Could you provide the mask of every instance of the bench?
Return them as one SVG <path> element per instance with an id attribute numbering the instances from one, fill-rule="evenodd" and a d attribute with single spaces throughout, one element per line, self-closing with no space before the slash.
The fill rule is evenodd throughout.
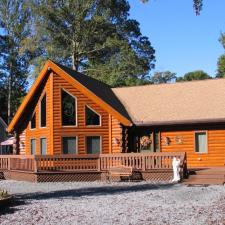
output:
<path id="1" fill-rule="evenodd" d="M 108 176 L 108 180 L 111 181 L 111 178 L 114 177 L 127 177 L 129 178 L 129 182 L 133 171 L 132 167 L 121 165 L 117 165 L 119 166 L 114 166 L 109 168 L 107 175 Z"/>

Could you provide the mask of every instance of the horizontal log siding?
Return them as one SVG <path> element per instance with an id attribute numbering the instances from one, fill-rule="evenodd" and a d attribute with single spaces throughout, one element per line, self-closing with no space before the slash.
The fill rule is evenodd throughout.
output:
<path id="1" fill-rule="evenodd" d="M 208 139 L 208 153 L 196 153 L 195 150 L 195 131 L 191 130 L 192 131 L 169 131 L 161 132 L 161 151 L 164 152 L 184 152 L 184 150 L 187 154 L 187 163 L 188 167 L 196 167 L 219 166 L 224 166 L 225 164 L 225 130 L 205 130 L 207 131 Z M 180 137 L 182 139 L 182 143 L 178 144 L 175 140 L 176 137 Z M 169 137 L 170 141 L 171 141 L 169 145 L 166 145 L 165 138 L 165 137 Z"/>
<path id="2" fill-rule="evenodd" d="M 24 130 L 19 136 L 19 154 L 21 155 L 25 155 L 26 153 L 26 130 Z"/>
<path id="3" fill-rule="evenodd" d="M 85 137 L 88 136 L 102 136 L 102 153 L 109 153 L 109 114 L 99 106 L 96 104 L 77 89 L 75 88 L 60 76 L 54 73 L 53 84 L 54 82 L 53 89 L 53 144 L 54 142 L 53 154 L 62 154 L 62 145 L 61 141 L 63 136 L 78 136 L 78 154 L 86 154 Z M 62 88 L 69 92 L 77 98 L 77 127 L 62 127 L 61 116 L 61 90 Z M 85 107 L 86 103 L 89 106 L 101 115 L 102 124 L 98 128 L 97 126 L 93 127 L 87 127 L 85 124 Z"/>
<path id="4" fill-rule="evenodd" d="M 40 154 L 40 138 L 46 138 L 47 140 L 47 154 L 52 154 L 52 152 L 50 146 L 50 132 L 51 108 L 51 90 L 50 92 L 51 86 L 51 81 L 50 76 L 49 76 L 44 86 L 43 90 L 40 91 L 39 98 L 37 103 L 35 107 L 36 117 L 36 129 L 30 129 L 30 123 L 27 124 L 26 131 L 26 148 L 25 146 L 26 151 L 25 151 L 28 156 L 30 153 L 30 140 L 32 139 L 36 139 L 36 154 Z M 40 128 L 40 105 L 40 101 L 42 98 L 44 93 L 46 93 L 46 127 L 44 128 Z M 29 115 L 28 115 L 29 117 L 31 116 Z"/>
<path id="5" fill-rule="evenodd" d="M 122 147 L 123 145 L 122 140 L 123 142 L 122 133 L 122 126 L 118 120 L 116 118 L 112 117 L 111 116 L 112 122 L 111 121 L 112 125 L 112 127 L 111 125 L 112 131 L 112 153 L 121 153 L 122 151 Z M 116 138 L 119 142 L 118 144 L 115 142 Z"/>

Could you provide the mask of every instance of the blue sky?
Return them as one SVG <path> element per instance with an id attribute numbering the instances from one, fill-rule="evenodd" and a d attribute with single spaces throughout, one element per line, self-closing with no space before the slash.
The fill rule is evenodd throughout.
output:
<path id="1" fill-rule="evenodd" d="M 163 71 L 168 70 L 177 73 L 178 76 L 182 76 L 188 72 L 201 69 L 213 76 L 216 72 L 217 66 L 217 60 L 219 56 L 225 52 L 222 46 L 218 40 L 222 32 L 225 32 L 225 0 L 204 0 L 203 9 L 200 16 L 195 16 L 193 9 L 193 4 L 192 0 L 151 0 L 145 4 L 141 3 L 140 0 L 129 0 L 131 8 L 130 13 L 130 17 L 137 20 L 140 24 L 142 34 L 148 37 L 156 51 L 156 71 Z"/>

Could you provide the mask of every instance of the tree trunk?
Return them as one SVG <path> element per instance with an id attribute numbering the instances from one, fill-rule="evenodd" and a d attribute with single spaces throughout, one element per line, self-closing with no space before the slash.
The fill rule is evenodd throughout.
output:
<path id="1" fill-rule="evenodd" d="M 8 110 L 8 124 L 10 123 L 11 119 L 11 100 L 12 84 L 12 72 L 11 70 L 12 66 L 10 62 L 10 70 L 9 70 L 10 72 L 8 80 L 8 100 L 7 104 Z"/>

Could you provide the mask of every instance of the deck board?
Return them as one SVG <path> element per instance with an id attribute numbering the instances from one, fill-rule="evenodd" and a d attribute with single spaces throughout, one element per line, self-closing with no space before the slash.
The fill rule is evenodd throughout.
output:
<path id="1" fill-rule="evenodd" d="M 184 180 L 184 184 L 189 185 L 223 185 L 225 182 L 225 167 L 209 167 L 205 168 L 193 168 L 189 170 L 189 178 Z"/>

